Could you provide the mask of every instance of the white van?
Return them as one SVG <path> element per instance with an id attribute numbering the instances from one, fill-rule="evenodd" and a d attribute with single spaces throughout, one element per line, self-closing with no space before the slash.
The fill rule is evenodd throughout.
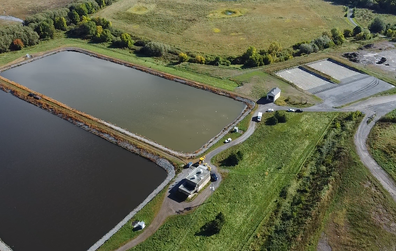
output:
<path id="1" fill-rule="evenodd" d="M 257 116 L 257 121 L 260 122 L 262 118 L 262 112 L 259 112 Z"/>

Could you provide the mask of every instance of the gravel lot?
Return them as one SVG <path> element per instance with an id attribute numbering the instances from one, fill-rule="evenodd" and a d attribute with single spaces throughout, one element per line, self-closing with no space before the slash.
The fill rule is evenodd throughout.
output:
<path id="1" fill-rule="evenodd" d="M 321 86 L 326 85 L 331 83 L 315 76 L 299 68 L 291 68 L 293 69 L 289 69 L 277 72 L 276 75 L 296 85 L 302 89 L 307 90 Z"/>
<path id="2" fill-rule="evenodd" d="M 360 74 L 366 77 L 344 84 L 341 84 L 335 88 L 314 94 L 324 100 L 323 104 L 329 107 L 336 107 L 344 105 L 376 94 L 380 92 L 388 90 L 395 87 L 387 83 L 374 77 L 367 75 Z"/>

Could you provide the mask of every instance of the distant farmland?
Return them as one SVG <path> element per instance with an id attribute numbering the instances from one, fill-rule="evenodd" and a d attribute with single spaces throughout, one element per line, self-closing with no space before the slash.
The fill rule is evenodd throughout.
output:
<path id="1" fill-rule="evenodd" d="M 36 0 L 32 1 L 20 0 L 0 0 L 0 15 L 9 15 L 17 17 L 23 19 L 30 15 L 38 13 L 46 10 L 51 9 L 63 7 L 74 0 Z M 0 25 L 5 23 L 6 22 L 1 22 Z"/>
<path id="2" fill-rule="evenodd" d="M 335 27 L 342 29 L 351 27 L 344 18 L 343 6 L 337 5 L 321 0 L 312 0 L 296 1 L 290 0 L 270 1 L 266 0 L 248 1 L 167 0 L 152 1 L 148 0 L 121 0 L 97 13 L 96 15 L 110 19 L 115 27 L 127 31 L 140 37 L 173 45 L 183 50 L 215 54 L 232 55 L 239 54 L 247 49 L 251 45 L 255 46 L 260 49 L 266 49 L 272 41 L 278 41 L 285 47 L 301 41 L 310 40 Z"/>

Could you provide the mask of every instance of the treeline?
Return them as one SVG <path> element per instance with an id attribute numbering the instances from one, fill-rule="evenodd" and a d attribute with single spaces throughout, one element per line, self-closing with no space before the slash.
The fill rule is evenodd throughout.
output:
<path id="1" fill-rule="evenodd" d="M 39 41 L 39 36 L 34 30 L 29 27 L 18 25 L 11 25 L 0 28 L 0 53 L 6 52 L 10 50 L 19 50 L 26 46 L 36 45 Z"/>
<path id="2" fill-rule="evenodd" d="M 379 11 L 394 14 L 396 14 L 396 0 L 336 0 L 335 2 L 347 5 L 358 7 L 368 8 Z"/>

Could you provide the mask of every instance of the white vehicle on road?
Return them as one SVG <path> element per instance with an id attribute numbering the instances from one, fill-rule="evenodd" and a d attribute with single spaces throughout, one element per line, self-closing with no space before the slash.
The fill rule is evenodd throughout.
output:
<path id="1" fill-rule="evenodd" d="M 295 112 L 295 109 L 290 108 L 286 111 L 289 112 Z"/>
<path id="2" fill-rule="evenodd" d="M 266 111 L 269 112 L 274 112 L 274 109 L 272 108 L 270 108 Z"/>
<path id="3" fill-rule="evenodd" d="M 262 118 L 262 112 L 258 112 L 257 119 L 258 122 L 260 122 Z"/>

